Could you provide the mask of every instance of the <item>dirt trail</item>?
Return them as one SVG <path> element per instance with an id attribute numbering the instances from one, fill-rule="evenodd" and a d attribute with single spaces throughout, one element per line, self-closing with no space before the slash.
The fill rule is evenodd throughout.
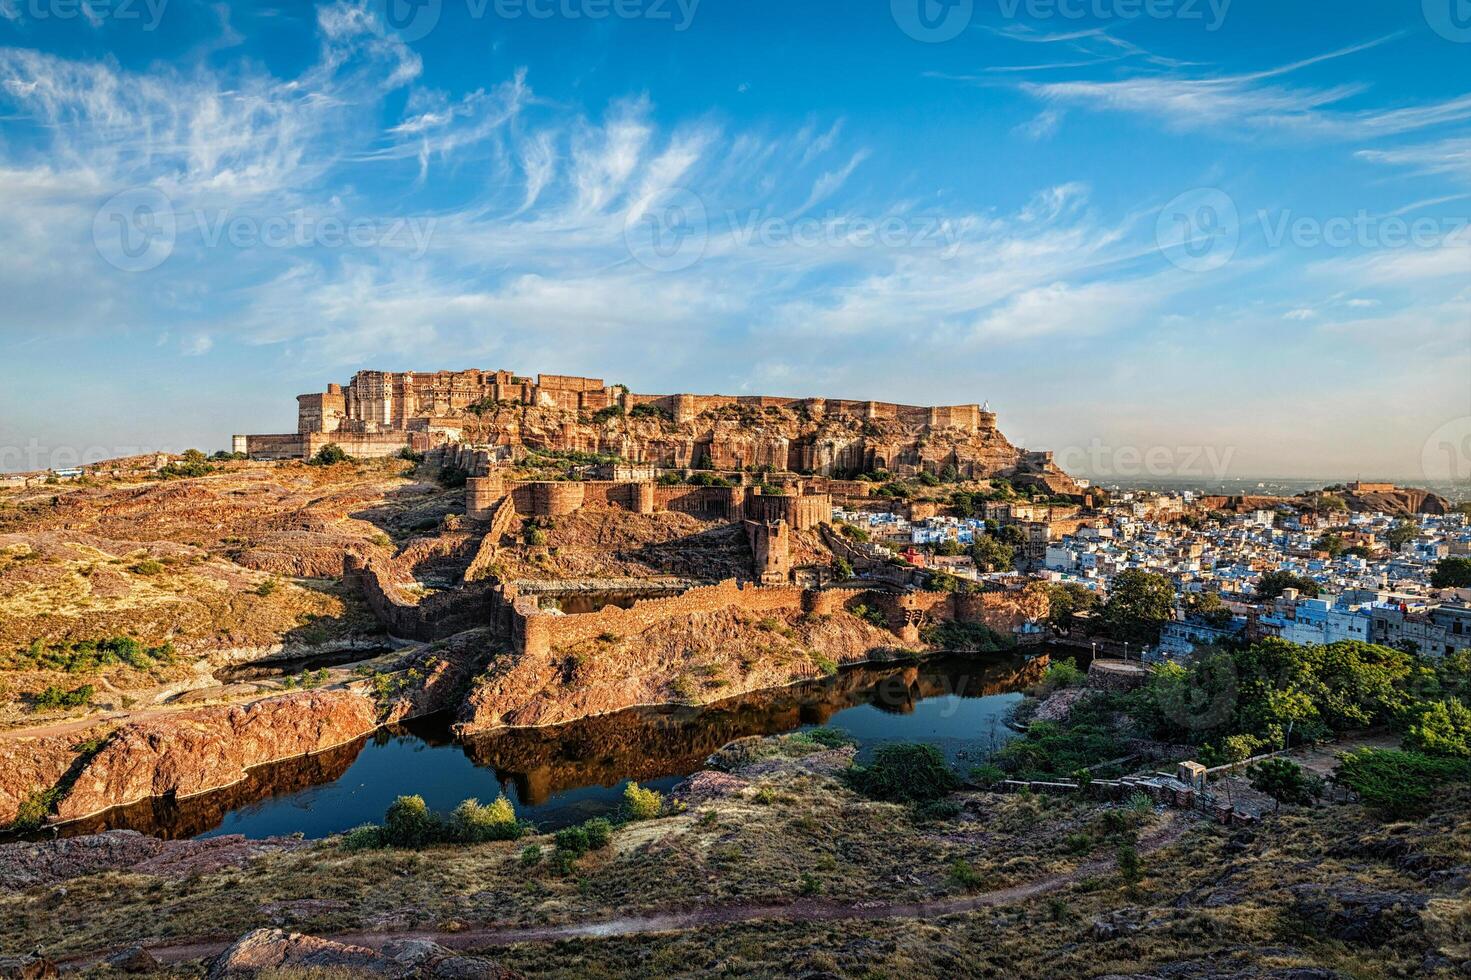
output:
<path id="1" fill-rule="evenodd" d="M 806 898 L 783 904 L 741 904 L 549 926 L 471 927 L 452 932 L 429 930 L 361 931 L 315 934 L 331 941 L 377 949 L 396 940 L 427 940 L 451 949 L 472 950 L 575 939 L 600 939 L 765 921 L 802 922 L 859 921 L 904 918 L 934 918 L 1019 902 L 1062 889 L 1082 879 L 1114 868 L 1113 858 L 1086 862 L 1072 871 L 997 890 L 920 902 L 873 902 L 845 903 Z M 165 964 L 186 962 L 219 955 L 239 937 L 224 939 L 198 939 L 146 947 L 155 958 Z M 1145 854 L 1170 845 L 1184 835 L 1191 822 L 1171 811 L 1162 827 L 1140 840 L 1138 850 Z M 58 959 L 57 963 L 67 970 L 87 968 L 126 946 Z"/>

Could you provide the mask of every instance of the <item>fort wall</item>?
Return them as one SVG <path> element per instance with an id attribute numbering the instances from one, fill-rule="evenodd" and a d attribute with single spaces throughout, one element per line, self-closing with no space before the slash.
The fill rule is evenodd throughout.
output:
<path id="1" fill-rule="evenodd" d="M 967 595 L 938 592 L 893 593 L 848 589 L 815 590 L 785 585 L 740 584 L 732 578 L 713 586 L 692 589 L 675 597 L 639 600 L 630 608 L 607 607 L 591 614 L 561 615 L 541 612 L 533 596 L 516 600 L 510 613 L 512 638 L 517 650 L 541 655 L 607 634 L 626 638 L 673 619 L 732 608 L 755 614 L 804 613 L 827 616 L 862 603 L 884 612 L 892 632 L 906 643 L 919 644 L 922 626 L 947 621 L 984 624 L 1006 638 L 1024 623 L 1036 623 L 1047 615 L 1047 594 L 1045 586 Z"/>

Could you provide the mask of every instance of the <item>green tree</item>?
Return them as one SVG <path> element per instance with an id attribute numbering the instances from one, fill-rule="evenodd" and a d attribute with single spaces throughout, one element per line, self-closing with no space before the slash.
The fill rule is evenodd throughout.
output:
<path id="1" fill-rule="evenodd" d="M 1224 628 L 1230 625 L 1233 617 L 1231 612 L 1218 592 L 1203 592 L 1192 595 L 1188 603 L 1188 609 L 1190 613 L 1201 618 L 1209 624 L 1218 628 Z"/>
<path id="2" fill-rule="evenodd" d="M 1106 634 L 1116 639 L 1144 643 L 1156 642 L 1162 627 L 1173 618 L 1175 594 L 1172 584 L 1164 576 L 1131 568 L 1115 578 L 1101 613 L 1103 628 Z"/>
<path id="3" fill-rule="evenodd" d="M 1283 803 L 1295 805 L 1309 805 L 1321 794 L 1321 780 L 1310 774 L 1295 762 L 1284 758 L 1273 758 L 1248 766 L 1247 773 L 1253 788 L 1270 796 L 1277 802 L 1276 810 Z"/>
<path id="4" fill-rule="evenodd" d="M 1417 523 L 1402 519 L 1396 522 L 1386 534 L 1386 542 L 1391 550 L 1397 552 L 1408 542 L 1417 537 L 1421 531 Z"/>
<path id="5" fill-rule="evenodd" d="M 1407 745 L 1430 755 L 1436 755 L 1471 758 L 1471 709 L 1458 700 L 1448 699 L 1431 703 L 1421 710 L 1418 716 L 1408 727 L 1404 740 Z"/>
<path id="6" fill-rule="evenodd" d="M 1048 622 L 1055 629 L 1068 629 L 1071 625 L 1075 614 L 1091 612 L 1099 606 L 1099 598 L 1093 590 L 1079 583 L 1053 583 L 1048 586 L 1049 607 Z"/>
<path id="7" fill-rule="evenodd" d="M 984 571 L 1008 571 L 1014 567 L 1015 548 L 990 535 L 978 535 L 971 546 L 971 555 L 978 569 Z"/>
<path id="8" fill-rule="evenodd" d="M 1448 557 L 1438 562 L 1432 575 L 1431 585 L 1438 588 L 1471 588 L 1471 558 L 1455 557 Z"/>
<path id="9" fill-rule="evenodd" d="M 1273 571 L 1262 576 L 1258 584 L 1257 590 L 1259 597 L 1265 600 L 1277 598 L 1287 589 L 1296 589 L 1303 598 L 1315 598 L 1319 593 L 1319 586 L 1310 579 L 1285 571 Z"/>

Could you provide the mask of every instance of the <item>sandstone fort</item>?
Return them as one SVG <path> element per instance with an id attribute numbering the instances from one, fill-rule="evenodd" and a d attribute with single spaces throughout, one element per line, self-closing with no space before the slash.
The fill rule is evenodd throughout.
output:
<path id="1" fill-rule="evenodd" d="M 309 457 L 330 443 L 358 457 L 392 456 L 406 449 L 422 452 L 453 444 L 484 445 L 515 455 L 527 449 L 589 452 L 651 467 L 737 471 L 757 469 L 832 477 L 887 470 L 899 476 L 946 472 L 972 479 L 1004 477 L 1066 495 L 1078 487 L 1053 465 L 1050 454 L 1018 450 L 998 431 L 995 414 L 976 404 L 922 407 L 867 400 L 678 394 L 637 394 L 602 379 L 542 374 L 534 379 L 507 371 L 463 370 L 428 373 L 361 371 L 345 386 L 331 383 L 324 392 L 299 395 L 296 433 L 235 436 L 234 450 L 261 459 Z"/>

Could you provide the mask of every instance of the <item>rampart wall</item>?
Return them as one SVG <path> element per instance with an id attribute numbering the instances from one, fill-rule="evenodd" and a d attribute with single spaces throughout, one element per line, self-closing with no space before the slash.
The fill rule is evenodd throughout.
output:
<path id="1" fill-rule="evenodd" d="M 623 637 L 638 634 L 670 620 L 734 607 L 755 614 L 772 613 L 830 615 L 861 602 L 883 611 L 893 632 L 905 642 L 919 643 L 921 627 L 935 622 L 954 621 L 984 624 L 1007 638 L 1023 622 L 1037 622 L 1047 615 L 1046 586 L 968 595 L 937 592 L 892 593 L 847 589 L 814 590 L 791 586 L 742 585 L 732 578 L 713 586 L 692 589 L 678 596 L 637 601 L 628 609 L 609 606 L 595 613 L 559 615 L 540 612 L 534 596 L 516 600 L 510 614 L 512 640 L 518 650 L 542 654 L 607 634 Z"/>

